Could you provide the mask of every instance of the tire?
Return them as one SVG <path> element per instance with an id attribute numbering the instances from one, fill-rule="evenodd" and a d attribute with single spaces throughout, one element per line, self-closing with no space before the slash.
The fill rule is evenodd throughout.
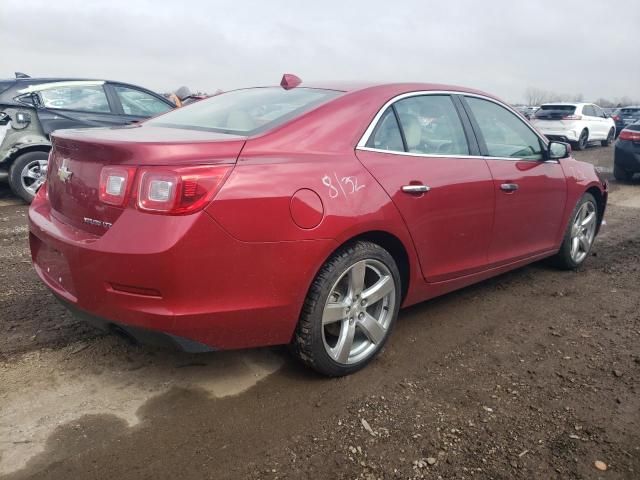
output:
<path id="1" fill-rule="evenodd" d="M 394 326 L 401 301 L 401 284 L 399 271 L 393 258 L 385 249 L 374 243 L 366 241 L 358 241 L 339 250 L 324 264 L 311 285 L 291 345 L 292 353 L 306 365 L 324 375 L 333 377 L 351 374 L 363 368 L 382 350 Z M 357 279 L 362 279 L 362 289 Z M 377 291 L 370 287 L 377 286 Z"/>
<path id="2" fill-rule="evenodd" d="M 625 182 L 630 181 L 633 175 L 633 173 L 625 170 L 620 167 L 614 163 L 613 174 L 615 179 L 619 181 Z"/>
<path id="3" fill-rule="evenodd" d="M 9 183 L 12 191 L 18 196 L 28 203 L 31 203 L 38 189 L 42 184 L 46 177 L 48 158 L 48 152 L 38 151 L 23 154 L 16 158 L 12 164 L 9 173 Z"/>
<path id="4" fill-rule="evenodd" d="M 611 128 L 606 139 L 600 142 L 603 147 L 606 147 L 610 145 L 613 141 L 615 136 L 615 129 L 613 128 Z"/>
<path id="5" fill-rule="evenodd" d="M 571 215 L 560 249 L 556 255 L 551 258 L 551 262 L 558 268 L 568 270 L 574 270 L 584 263 L 589 254 L 594 241 L 598 223 L 598 206 L 594 196 L 589 193 L 585 193 L 578 202 Z M 586 225 L 582 225 L 590 214 L 593 214 L 592 220 Z M 576 246 L 577 241 L 577 251 L 574 250 Z"/>
<path id="6" fill-rule="evenodd" d="M 579 139 L 575 144 L 575 150 L 580 151 L 584 150 L 587 148 L 588 142 L 588 131 L 589 130 L 585 129 L 581 132 Z"/>

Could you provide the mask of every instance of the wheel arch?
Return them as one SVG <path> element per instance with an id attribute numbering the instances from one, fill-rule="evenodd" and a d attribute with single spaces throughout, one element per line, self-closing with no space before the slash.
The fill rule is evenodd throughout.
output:
<path id="1" fill-rule="evenodd" d="M 27 153 L 35 152 L 40 151 L 38 152 L 48 153 L 51 149 L 51 143 L 44 143 L 29 144 L 12 149 L 2 162 L 8 168 L 10 168 L 11 164 L 20 156 Z"/>
<path id="2" fill-rule="evenodd" d="M 376 244 L 388 251 L 395 261 L 399 271 L 401 279 L 401 297 L 403 302 L 406 297 L 408 292 L 411 275 L 411 271 L 409 253 L 403 242 L 395 235 L 386 231 L 380 230 L 371 230 L 365 232 L 359 233 L 347 239 L 338 245 L 327 257 L 323 262 L 322 265 L 338 251 L 348 245 L 360 241 L 368 241 Z"/>
<path id="3" fill-rule="evenodd" d="M 604 214 L 606 203 L 606 198 L 601 189 L 594 185 L 588 188 L 585 192 L 591 194 L 595 198 L 597 207 L 598 219 L 596 234 L 599 230 L 604 216 Z"/>

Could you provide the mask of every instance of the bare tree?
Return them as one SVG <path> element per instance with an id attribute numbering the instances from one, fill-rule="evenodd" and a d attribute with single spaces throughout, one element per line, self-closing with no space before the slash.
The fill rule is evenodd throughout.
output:
<path id="1" fill-rule="evenodd" d="M 525 98 L 528 106 L 534 106 L 539 105 L 547 101 L 547 92 L 538 88 L 532 87 L 528 87 L 525 92 Z"/>

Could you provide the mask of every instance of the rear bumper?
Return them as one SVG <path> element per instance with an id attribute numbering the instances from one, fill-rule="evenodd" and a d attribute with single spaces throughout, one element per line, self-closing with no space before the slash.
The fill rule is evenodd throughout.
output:
<path id="1" fill-rule="evenodd" d="M 81 310 L 74 305 L 59 297 L 56 298 L 77 318 L 105 332 L 119 335 L 137 343 L 178 350 L 190 353 L 201 353 L 214 351 L 215 348 L 189 339 L 154 330 L 146 329 L 116 322 L 95 316 L 88 312 Z"/>
<path id="2" fill-rule="evenodd" d="M 149 330 L 168 334 L 175 344 L 185 339 L 217 349 L 230 349 L 288 343 L 295 327 L 308 286 L 323 261 L 336 246 L 333 240 L 252 243 L 238 241 L 227 233 L 206 213 L 175 217 L 144 214 L 135 210 L 125 210 L 115 224 L 101 236 L 94 236 L 53 218 L 48 200 L 38 196 L 29 210 L 30 244 L 34 268 L 41 279 L 55 294 L 75 310 L 108 325 L 124 328 Z"/>
<path id="3" fill-rule="evenodd" d="M 546 129 L 537 127 L 539 131 L 545 135 L 548 139 L 555 140 L 566 142 L 577 142 L 579 139 L 580 132 L 572 130 Z"/>
<path id="4" fill-rule="evenodd" d="M 618 140 L 615 145 L 614 156 L 614 164 L 626 171 L 636 173 L 640 172 L 640 144 L 629 141 Z"/>

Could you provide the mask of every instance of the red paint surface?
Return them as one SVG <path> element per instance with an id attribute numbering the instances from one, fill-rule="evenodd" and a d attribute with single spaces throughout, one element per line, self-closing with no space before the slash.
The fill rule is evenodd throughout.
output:
<path id="1" fill-rule="evenodd" d="M 53 135 L 54 147 L 47 185 L 32 204 L 29 214 L 31 251 L 36 272 L 54 292 L 81 309 L 108 320 L 167 332 L 223 349 L 287 343 L 291 338 L 310 284 L 323 263 L 346 241 L 371 232 L 382 232 L 399 240 L 410 263 L 405 306 L 451 291 L 555 253 L 574 205 L 588 188 L 596 188 L 606 200 L 606 192 L 592 166 L 569 158 L 556 163 L 506 161 L 477 158 L 409 157 L 355 149 L 356 144 L 381 106 L 400 93 L 418 90 L 466 90 L 441 85 L 401 84 L 354 89 L 270 132 L 249 138 L 139 125 L 134 128 L 59 132 Z M 190 215 L 170 216 L 141 212 L 132 200 L 123 208 L 110 207 L 97 201 L 100 170 L 105 164 L 135 166 L 229 164 L 233 169 L 209 206 Z M 419 182 L 432 187 L 432 191 L 417 197 L 400 191 L 402 185 Z M 69 182 L 61 182 L 56 173 L 64 158 L 74 173 Z M 522 187 L 512 195 L 502 192 L 499 184 L 514 181 Z M 110 228 L 84 223 L 84 216 L 113 224 Z"/>

